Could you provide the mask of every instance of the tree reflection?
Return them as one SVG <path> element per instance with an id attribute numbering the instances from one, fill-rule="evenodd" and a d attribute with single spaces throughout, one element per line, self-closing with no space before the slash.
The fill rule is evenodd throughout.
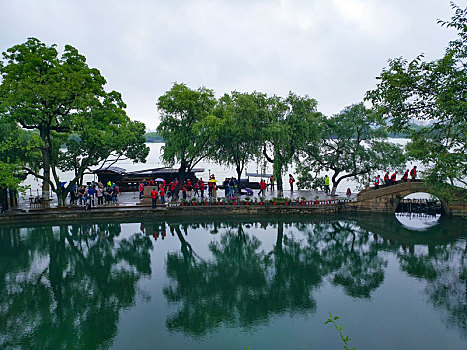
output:
<path id="1" fill-rule="evenodd" d="M 419 250 L 416 252 L 402 252 L 397 255 L 401 265 L 401 269 L 410 275 L 426 281 L 425 291 L 430 302 L 439 310 L 444 310 L 443 315 L 444 320 L 448 325 L 457 327 L 463 331 L 464 335 L 467 335 L 467 247 L 466 243 L 453 242 L 430 247 L 427 251 Z"/>
<path id="2" fill-rule="evenodd" d="M 261 242 L 255 237 L 245 232 L 245 223 L 227 223 L 219 241 L 213 241 L 208 245 L 213 258 L 205 260 L 197 256 L 177 225 L 173 227 L 181 243 L 181 251 L 167 254 L 167 272 L 170 282 L 164 289 L 164 294 L 169 302 L 175 304 L 180 308 L 167 319 L 167 327 L 171 330 L 179 330 L 195 336 L 201 335 L 223 324 L 248 328 L 269 320 L 272 315 L 306 313 L 314 312 L 316 308 L 313 292 L 322 282 L 324 278 L 328 278 L 334 283 L 343 286 L 346 293 L 354 297 L 368 297 L 383 281 L 386 262 L 378 256 L 377 249 L 369 244 L 368 234 L 356 231 L 355 227 L 343 225 L 339 222 L 327 223 L 299 224 L 289 233 L 284 232 L 286 225 L 282 220 L 267 227 L 276 230 L 276 240 L 272 250 L 267 252 L 261 249 Z M 304 231 L 305 235 L 302 239 L 295 237 L 294 232 Z"/>
<path id="3" fill-rule="evenodd" d="M 41 348 L 92 349 L 100 347 L 109 347 L 113 338 L 116 334 L 119 311 L 134 304 L 138 279 L 151 273 L 149 250 L 153 248 L 150 239 L 144 235 L 136 234 L 127 239 L 115 240 L 121 231 L 120 225 L 95 224 L 23 229 L 0 229 L 0 255 L 1 259 L 0 286 L 3 292 L 0 296 L 0 317 L 3 321 L 0 330 L 0 348 Z M 10 258 L 13 252 L 16 252 L 14 259 Z"/>

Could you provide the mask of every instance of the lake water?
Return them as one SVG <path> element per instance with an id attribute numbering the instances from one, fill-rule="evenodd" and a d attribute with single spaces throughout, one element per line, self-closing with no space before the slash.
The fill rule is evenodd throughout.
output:
<path id="1" fill-rule="evenodd" d="M 88 222 L 67 224 L 0 227 L 0 348 L 15 349 L 246 349 L 342 349 L 337 331 L 330 325 L 323 325 L 330 312 L 341 317 L 338 323 L 343 325 L 343 333 L 352 337 L 351 345 L 361 349 L 467 349 L 467 234 L 464 220 L 441 218 L 438 222 L 422 231 L 411 231 L 397 221 L 395 216 L 318 217 L 230 218 L 188 221 Z"/>

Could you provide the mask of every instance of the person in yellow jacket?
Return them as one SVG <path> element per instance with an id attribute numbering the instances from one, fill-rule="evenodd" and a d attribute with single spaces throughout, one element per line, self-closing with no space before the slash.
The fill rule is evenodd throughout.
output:
<path id="1" fill-rule="evenodd" d="M 328 175 L 326 175 L 325 178 L 325 190 L 326 194 L 329 194 L 330 190 L 330 180 Z"/>

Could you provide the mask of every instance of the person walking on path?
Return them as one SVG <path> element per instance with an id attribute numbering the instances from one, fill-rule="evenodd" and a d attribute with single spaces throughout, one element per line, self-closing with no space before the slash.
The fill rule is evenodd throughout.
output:
<path id="1" fill-rule="evenodd" d="M 328 175 L 326 175 L 325 178 L 325 190 L 326 194 L 329 194 L 330 190 L 330 180 Z"/>
<path id="2" fill-rule="evenodd" d="M 274 186 L 275 180 L 273 175 L 271 175 L 270 179 L 269 177 L 270 185 L 270 190 L 273 191 L 274 191 Z"/>
<path id="3" fill-rule="evenodd" d="M 293 189 L 293 184 L 295 181 L 294 176 L 293 178 L 292 174 L 289 174 L 289 183 L 291 192 L 295 191 Z"/>
<path id="4" fill-rule="evenodd" d="M 417 173 L 416 166 L 414 166 L 410 172 L 410 174 L 412 178 L 412 182 L 415 182 Z"/>
<path id="5" fill-rule="evenodd" d="M 153 188 L 151 192 L 152 204 L 152 208 L 156 208 L 157 202 L 157 193 L 156 188 Z"/>

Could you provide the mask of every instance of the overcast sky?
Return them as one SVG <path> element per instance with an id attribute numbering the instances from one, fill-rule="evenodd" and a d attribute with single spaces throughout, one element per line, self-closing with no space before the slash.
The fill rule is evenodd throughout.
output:
<path id="1" fill-rule="evenodd" d="M 49 45 L 55 43 L 61 51 L 65 44 L 70 44 L 86 56 L 89 66 L 99 69 L 108 82 L 106 89 L 121 91 L 130 118 L 145 122 L 149 130 L 158 125 L 156 105 L 157 98 L 170 88 L 174 82 L 182 82 L 193 88 L 205 86 L 214 90 L 217 96 L 233 91 L 257 91 L 285 96 L 290 91 L 317 99 L 320 111 L 328 115 L 337 113 L 346 106 L 361 101 L 366 91 L 375 87 L 375 78 L 387 64 L 387 59 L 401 56 L 410 59 L 421 53 L 428 59 L 440 58 L 449 40 L 455 39 L 455 31 L 438 26 L 437 19 L 450 19 L 452 12 L 448 0 L 290 0 L 284 1 L 252 0 L 212 1 L 204 0 L 141 1 L 93 0 L 0 0 L 0 51 L 4 51 L 14 45 L 25 42 L 28 37 L 35 37 Z M 465 7 L 467 0 L 456 0 L 458 6 Z"/>

